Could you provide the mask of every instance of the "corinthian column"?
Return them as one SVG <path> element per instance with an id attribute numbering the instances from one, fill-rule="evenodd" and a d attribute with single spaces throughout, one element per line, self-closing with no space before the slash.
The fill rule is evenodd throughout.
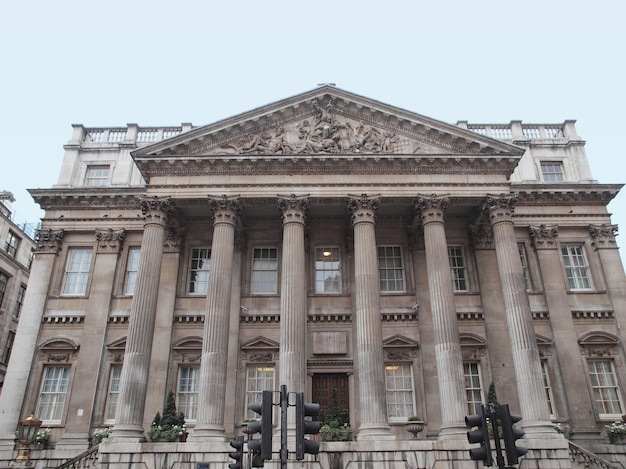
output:
<path id="1" fill-rule="evenodd" d="M 143 440 L 143 419 L 151 357 L 159 281 L 160 277 L 163 245 L 166 234 L 166 225 L 173 211 L 169 198 L 148 197 L 140 199 L 141 209 L 145 219 L 143 236 L 135 290 L 132 300 L 125 354 L 120 380 L 120 391 L 112 435 L 113 439 L 123 439 L 137 441 Z"/>
<path id="2" fill-rule="evenodd" d="M 2 459 L 12 459 L 14 455 L 13 450 L 15 443 L 15 432 L 20 419 L 27 417 L 29 412 L 20 415 L 39 334 L 42 317 L 45 307 L 51 275 L 54 270 L 54 263 L 61 248 L 64 234 L 63 230 L 40 230 L 38 234 L 38 245 L 29 277 L 28 290 L 22 310 L 16 333 L 15 343 L 5 376 L 3 388 L 0 394 L 0 454 L 4 454 L 5 449 L 10 457 Z"/>
<path id="3" fill-rule="evenodd" d="M 280 366 L 280 384 L 286 384 L 289 392 L 304 392 L 306 377 L 306 324 L 307 320 L 306 301 L 306 283 L 304 234 L 305 220 L 309 204 L 309 196 L 297 197 L 291 194 L 290 198 L 279 196 L 278 201 L 279 207 L 282 212 L 283 224 L 282 269 L 281 287 L 280 346 L 279 360 Z"/>
<path id="4" fill-rule="evenodd" d="M 465 431 L 464 420 L 467 400 L 465 390 L 462 359 L 453 289 L 453 284 L 449 261 L 444 222 L 444 217 L 448 202 L 447 198 L 433 195 L 428 197 L 418 196 L 416 203 L 416 209 L 420 215 L 423 227 L 429 290 L 435 342 L 435 350 L 441 407 L 442 424 L 439 438 L 456 438 Z"/>
<path id="5" fill-rule="evenodd" d="M 358 440 L 392 439 L 387 419 L 383 345 L 382 340 L 382 327 L 380 309 L 380 286 L 377 249 L 375 235 L 375 213 L 380 199 L 363 194 L 359 197 L 349 197 L 348 208 L 352 214 L 352 222 L 354 230 L 355 294 L 355 312 L 354 321 L 356 332 L 357 363 L 359 378 L 360 424 L 358 431 Z"/>
<path id="6" fill-rule="evenodd" d="M 230 309 L 232 284 L 235 229 L 237 225 L 241 206 L 239 198 L 223 196 L 220 198 L 210 197 L 211 207 L 214 213 L 214 228 L 211 252 L 211 266 L 209 275 L 200 373 L 198 415 L 197 424 L 190 438 L 194 440 L 210 440 L 225 441 L 224 414 L 226 387 Z"/>
<path id="7" fill-rule="evenodd" d="M 505 308 L 511 349 L 521 410 L 524 420 L 524 427 L 530 431 L 550 428 L 549 411 L 544 388 L 540 359 L 531 312 L 525 285 L 520 257 L 515 236 L 512 215 L 517 198 L 509 194 L 499 196 L 488 196 L 483 210 L 489 215 L 493 231 L 497 262 Z"/>

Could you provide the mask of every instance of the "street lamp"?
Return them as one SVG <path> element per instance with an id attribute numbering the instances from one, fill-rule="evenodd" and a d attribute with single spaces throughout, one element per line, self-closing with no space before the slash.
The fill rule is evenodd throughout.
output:
<path id="1" fill-rule="evenodd" d="M 18 428 L 17 436 L 21 446 L 18 451 L 18 455 L 15 460 L 16 462 L 28 464 L 30 461 L 30 446 L 33 442 L 42 423 L 42 421 L 38 419 L 32 414 L 28 417 L 20 420 Z"/>

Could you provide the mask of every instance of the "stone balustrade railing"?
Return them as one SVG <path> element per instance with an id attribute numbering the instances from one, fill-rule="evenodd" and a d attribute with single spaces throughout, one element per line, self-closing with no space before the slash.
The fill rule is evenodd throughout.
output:
<path id="1" fill-rule="evenodd" d="M 481 135 L 492 138 L 506 141 L 515 142 L 538 140 L 578 140 L 574 125 L 574 121 L 566 121 L 561 124 L 525 124 L 520 121 L 512 121 L 508 124 L 471 124 L 466 121 L 459 121 L 456 125 Z"/>

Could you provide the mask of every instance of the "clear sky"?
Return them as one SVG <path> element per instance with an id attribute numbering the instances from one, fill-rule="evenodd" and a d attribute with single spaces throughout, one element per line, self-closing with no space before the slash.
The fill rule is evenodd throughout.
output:
<path id="1" fill-rule="evenodd" d="M 626 2 L 619 0 L 429 1 L 415 0 L 303 1 L 115 0 L 104 2 L 32 0 L 0 3 L 0 136 L 2 144 L 0 189 L 13 192 L 18 201 L 12 205 L 19 218 L 34 222 L 43 215 L 25 189 L 52 187 L 56 182 L 73 122 L 91 126 L 155 125 L 206 124 L 315 88 L 318 83 L 335 83 L 340 88 L 446 122 L 503 123 L 518 119 L 526 123 L 558 123 L 575 118 L 578 133 L 587 143 L 587 153 L 595 179 L 602 183 L 626 183 L 626 166 L 623 149 L 626 132 Z M 626 234 L 626 194 L 622 193 L 608 207 Z"/>

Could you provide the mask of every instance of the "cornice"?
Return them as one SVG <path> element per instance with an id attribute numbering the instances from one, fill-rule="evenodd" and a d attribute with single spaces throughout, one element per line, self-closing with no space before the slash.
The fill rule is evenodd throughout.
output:
<path id="1" fill-rule="evenodd" d="M 517 206 L 542 206 L 595 205 L 607 205 L 617 194 L 624 184 L 528 184 L 511 184 L 511 191 L 518 193 L 518 201 Z"/>
<path id="2" fill-rule="evenodd" d="M 42 189 L 30 189 L 29 192 L 35 201 L 44 210 L 56 210 L 72 208 L 73 209 L 95 210 L 110 209 L 114 208 L 120 210 L 135 210 L 139 211 L 140 207 L 138 197 L 147 195 L 145 187 L 137 188 L 122 188 L 112 187 L 110 188 L 89 189 L 83 188 L 64 188 Z"/>

